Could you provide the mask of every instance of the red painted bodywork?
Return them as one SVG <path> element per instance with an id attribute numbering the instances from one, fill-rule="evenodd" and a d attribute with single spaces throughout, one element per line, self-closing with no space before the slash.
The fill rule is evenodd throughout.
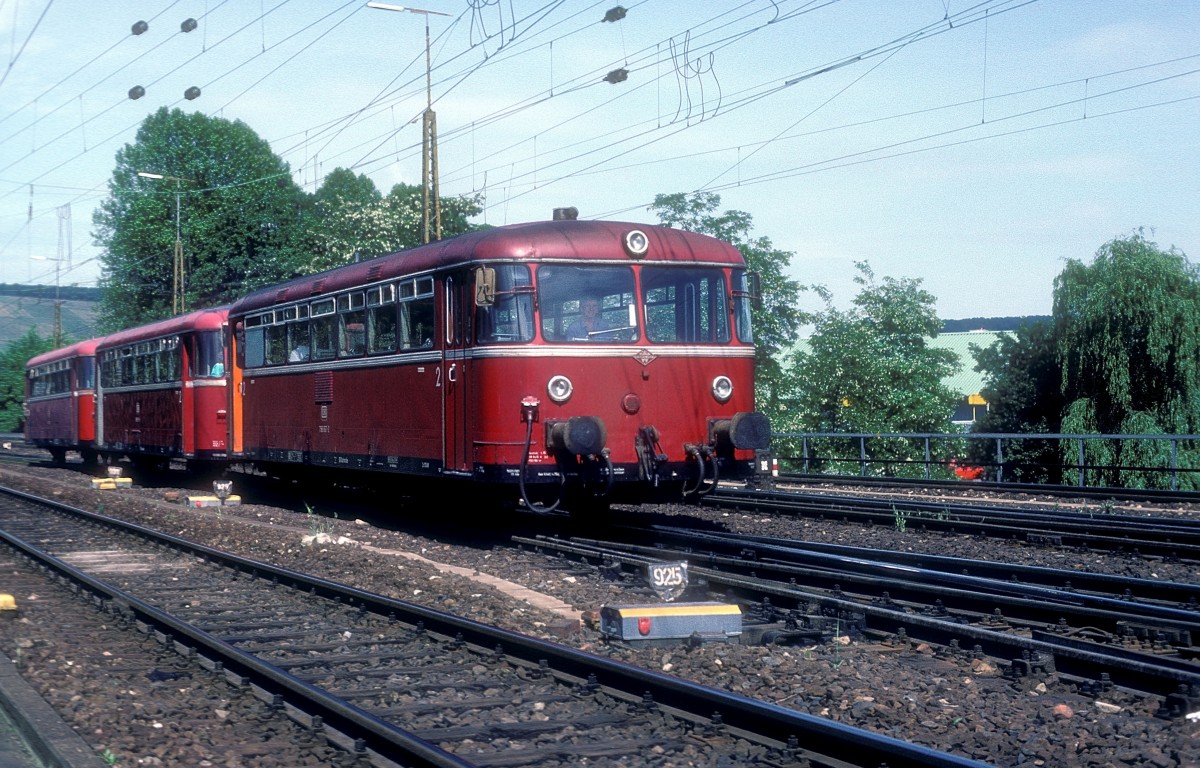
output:
<path id="1" fill-rule="evenodd" d="M 26 405 L 27 413 L 25 427 L 26 440 L 32 444 L 44 447 L 59 447 L 75 450 L 91 448 L 95 439 L 95 388 L 81 386 L 79 366 L 84 359 L 94 360 L 98 339 L 83 341 L 34 357 L 26 364 Z M 33 398 L 30 391 L 29 370 L 45 364 L 63 360 L 69 361 L 71 366 L 71 383 L 70 392 Z"/>
<path id="2" fill-rule="evenodd" d="M 587 415 L 603 419 L 618 481 L 637 481 L 636 433 L 642 427 L 657 427 L 663 452 L 677 469 L 687 465 L 686 444 L 708 444 L 710 422 L 754 409 L 754 348 L 737 340 L 719 345 L 655 344 L 642 337 L 636 343 L 598 345 L 550 343 L 538 332 L 532 342 L 510 345 L 452 344 L 445 333 L 447 277 L 454 278 L 461 305 L 471 303 L 471 269 L 484 264 L 613 264 L 633 266 L 693 263 L 724 270 L 728 286 L 729 270 L 746 268 L 736 248 L 716 239 L 669 228 L 616 222 L 556 221 L 489 229 L 266 288 L 237 302 L 229 311 L 236 345 L 241 322 L 259 311 L 416 275 L 433 276 L 437 301 L 437 340 L 431 349 L 346 360 L 240 369 L 234 356 L 234 409 L 242 421 L 240 457 L 269 463 L 314 464 L 415 474 L 445 475 L 514 484 L 525 451 L 526 425 L 522 417 L 522 399 L 539 399 L 527 477 L 532 482 L 554 483 L 556 458 L 545 451 L 546 421 Z M 560 405 L 547 398 L 547 381 L 556 374 L 568 376 L 576 386 L 572 398 Z M 633 228 L 645 233 L 650 243 L 645 257 L 633 258 L 623 248 L 623 235 Z M 719 404 L 711 393 L 713 379 L 721 374 L 735 381 L 734 396 Z M 642 408 L 632 415 L 621 406 L 624 396 L 637 395 Z M 737 451 L 736 460 L 751 462 L 754 451 Z M 644 311 L 638 327 L 647 328 Z"/>
<path id="3" fill-rule="evenodd" d="M 182 352 L 181 376 L 179 381 L 156 384 L 135 384 L 111 388 L 100 379 L 97 422 L 99 433 L 98 447 L 103 453 L 172 458 L 224 459 L 228 452 L 228 377 L 200 378 L 193 375 L 192 341 L 198 333 L 208 331 L 223 332 L 229 308 L 201 310 L 159 322 L 116 333 L 102 339 L 96 351 L 98 361 L 102 361 L 105 352 L 133 343 L 179 336 Z"/>

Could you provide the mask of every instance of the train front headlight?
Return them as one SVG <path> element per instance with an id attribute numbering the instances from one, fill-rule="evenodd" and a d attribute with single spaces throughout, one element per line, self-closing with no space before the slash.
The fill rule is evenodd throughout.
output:
<path id="1" fill-rule="evenodd" d="M 555 375 L 549 381 L 547 385 L 547 392 L 549 397 L 555 402 L 560 404 L 565 402 L 570 398 L 573 393 L 573 385 L 568 377 L 561 375 Z"/>
<path id="2" fill-rule="evenodd" d="M 718 402 L 723 403 L 727 402 L 732 397 L 733 391 L 733 383 L 729 377 L 723 375 L 715 377 L 710 388 L 713 396 Z"/>

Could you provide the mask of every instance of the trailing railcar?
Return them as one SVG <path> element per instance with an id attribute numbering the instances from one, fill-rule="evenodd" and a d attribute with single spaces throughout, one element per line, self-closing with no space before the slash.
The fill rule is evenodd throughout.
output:
<path id="1" fill-rule="evenodd" d="M 721 478 L 746 478 L 766 465 L 770 424 L 754 407 L 754 351 L 749 311 L 755 281 L 735 247 L 714 238 L 664 227 L 601 221 L 558 220 L 486 229 L 260 290 L 235 303 L 228 312 L 234 350 L 231 381 L 232 455 L 285 472 L 324 468 L 380 472 L 468 485 L 547 509 L 565 497 L 636 501 L 706 492 Z"/>
<path id="2" fill-rule="evenodd" d="M 28 443 L 47 449 L 56 463 L 63 463 L 68 450 L 78 451 L 85 464 L 94 464 L 97 456 L 95 448 L 95 352 L 99 339 L 93 339 L 80 342 L 36 356 L 26 363 L 25 434 Z"/>
<path id="3" fill-rule="evenodd" d="M 228 460 L 228 404 L 225 329 L 228 307 L 202 310 L 105 336 L 95 348 L 99 377 L 96 423 L 97 449 L 111 461 L 125 455 L 137 466 L 159 468 L 172 459 L 212 464 Z"/>

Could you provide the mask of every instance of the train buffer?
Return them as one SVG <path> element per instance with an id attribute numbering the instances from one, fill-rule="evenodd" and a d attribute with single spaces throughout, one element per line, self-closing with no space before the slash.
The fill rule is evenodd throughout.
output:
<path id="1" fill-rule="evenodd" d="M 607 637 L 635 644 L 676 644 L 683 640 L 726 642 L 738 643 L 742 632 L 742 613 L 737 605 L 712 602 L 687 602 L 683 603 L 636 605 L 602 605 L 600 612 L 600 631 Z"/>

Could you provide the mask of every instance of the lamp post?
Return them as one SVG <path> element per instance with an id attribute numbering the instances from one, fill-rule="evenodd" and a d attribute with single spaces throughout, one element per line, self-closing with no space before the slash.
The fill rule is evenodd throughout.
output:
<path id="1" fill-rule="evenodd" d="M 179 186 L 181 182 L 194 183 L 194 180 L 166 175 L 140 171 L 136 173 L 140 177 L 157 180 L 170 180 L 176 182 L 175 197 L 175 212 L 176 234 L 173 269 L 173 285 L 172 314 L 179 314 L 185 311 L 185 266 L 181 239 L 180 220 L 181 191 Z"/>
<path id="2" fill-rule="evenodd" d="M 367 7 L 383 10 L 406 12 L 420 14 L 425 17 L 425 42 L 427 107 L 423 114 L 423 159 L 422 163 L 424 222 L 424 243 L 441 239 L 440 198 L 438 179 L 436 115 L 432 109 L 431 88 L 430 32 L 429 15 L 447 16 L 451 14 L 378 2 L 367 2 Z"/>

